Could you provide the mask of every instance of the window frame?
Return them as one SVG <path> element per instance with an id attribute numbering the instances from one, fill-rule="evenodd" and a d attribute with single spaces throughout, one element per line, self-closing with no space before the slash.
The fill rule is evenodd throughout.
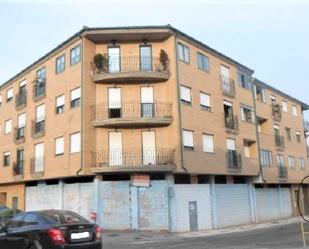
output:
<path id="1" fill-rule="evenodd" d="M 81 61 L 81 44 L 79 44 L 77 45 L 70 50 L 70 66 L 73 66 L 77 64 Z M 74 55 L 74 59 L 73 57 L 73 53 L 78 49 L 79 51 L 79 55 L 78 60 L 75 59 L 76 55 L 75 53 Z"/>
<path id="2" fill-rule="evenodd" d="M 76 88 L 75 88 L 70 91 L 70 105 L 71 109 L 77 108 L 81 106 L 81 87 L 80 86 Z M 75 91 L 78 90 L 80 91 L 79 94 L 79 98 L 72 99 L 72 95 L 73 91 Z"/>
<path id="3" fill-rule="evenodd" d="M 180 42 L 178 42 L 177 46 L 178 60 L 183 62 L 187 64 L 190 64 L 190 48 L 182 43 Z M 187 53 L 187 59 L 189 60 L 186 60 L 186 51 Z"/>
<path id="4" fill-rule="evenodd" d="M 64 54 L 60 55 L 60 56 L 56 58 L 55 63 L 55 72 L 56 74 L 60 74 L 65 71 L 66 63 L 65 58 L 65 54 Z M 63 63 L 61 63 L 61 60 L 59 66 L 58 63 L 59 59 L 60 60 L 63 59 Z"/>
<path id="5" fill-rule="evenodd" d="M 61 114 L 63 114 L 65 109 L 65 94 L 64 94 L 57 96 L 55 99 L 55 111 L 56 115 Z M 63 97 L 64 101 L 63 99 L 63 105 L 59 105 L 59 107 L 57 101 L 59 98 Z M 62 110 L 61 112 L 58 110 Z"/>
<path id="6" fill-rule="evenodd" d="M 203 110 L 210 112 L 212 111 L 211 99 L 211 95 L 202 91 L 199 92 L 200 102 L 200 108 Z M 203 105 L 201 100 L 202 100 L 201 96 L 204 95 L 205 95 L 209 97 L 209 106 Z"/>
<path id="7" fill-rule="evenodd" d="M 7 151 L 3 153 L 3 167 L 7 167 L 11 165 L 11 152 L 9 151 Z M 8 157 L 8 161 L 6 160 Z"/>
<path id="8" fill-rule="evenodd" d="M 204 54 L 200 52 L 197 52 L 197 68 L 202 71 L 207 72 L 209 73 L 210 71 L 210 64 L 209 57 Z M 207 67 L 205 67 L 205 61 L 207 61 Z M 203 65 L 200 65 L 200 61 L 201 63 Z"/>

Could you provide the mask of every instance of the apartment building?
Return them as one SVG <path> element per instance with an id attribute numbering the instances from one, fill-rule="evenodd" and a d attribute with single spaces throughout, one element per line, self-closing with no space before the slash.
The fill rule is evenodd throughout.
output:
<path id="1" fill-rule="evenodd" d="M 174 184 L 233 184 L 254 183 L 263 187 L 268 184 L 294 186 L 309 172 L 304 131 L 303 111 L 309 109 L 307 105 L 258 80 L 253 80 L 253 70 L 228 57 L 174 28 L 169 25 L 165 26 L 104 28 L 84 28 L 2 85 L 0 89 L 0 154 L 4 161 L 0 168 L 0 203 L 24 209 L 26 188 L 42 183 L 53 184 L 60 180 L 65 182 L 106 181 L 129 181 L 137 176 L 150 180 L 172 179 Z"/>

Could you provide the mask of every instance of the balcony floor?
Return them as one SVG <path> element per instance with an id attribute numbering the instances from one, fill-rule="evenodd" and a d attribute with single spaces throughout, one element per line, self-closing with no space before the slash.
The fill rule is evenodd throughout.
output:
<path id="1" fill-rule="evenodd" d="M 175 165 L 170 164 L 172 165 L 154 165 L 130 166 L 109 166 L 95 167 L 91 167 L 92 171 L 92 172 L 96 173 L 105 172 L 109 173 L 120 172 L 126 172 L 130 173 L 131 172 L 172 172 L 176 169 Z"/>

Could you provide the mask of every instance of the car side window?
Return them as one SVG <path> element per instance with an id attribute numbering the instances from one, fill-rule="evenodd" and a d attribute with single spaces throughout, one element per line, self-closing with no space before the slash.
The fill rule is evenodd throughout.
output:
<path id="1" fill-rule="evenodd" d="M 21 222 L 24 216 L 24 214 L 18 214 L 18 215 L 14 217 L 14 218 L 9 221 L 8 222 L 5 226 L 8 228 L 14 228 L 19 227 L 21 226 Z"/>
<path id="2" fill-rule="evenodd" d="M 23 225 L 24 226 L 28 226 L 35 225 L 39 224 L 39 217 L 37 215 L 33 214 L 29 213 L 31 214 L 26 214 L 22 221 Z"/>

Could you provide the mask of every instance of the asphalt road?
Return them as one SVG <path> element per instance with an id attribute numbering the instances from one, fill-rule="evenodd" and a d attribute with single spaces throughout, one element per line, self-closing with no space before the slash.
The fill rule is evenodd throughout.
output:
<path id="1" fill-rule="evenodd" d="M 161 235 L 149 233 L 131 233 L 127 234 L 111 233 L 105 233 L 103 240 L 103 248 L 106 249 L 145 249 L 143 248 L 152 249 L 219 249 L 225 248 L 232 249 L 283 249 L 287 248 L 291 249 L 302 248 L 302 243 L 300 235 L 299 223 L 293 223 L 295 224 L 280 225 L 249 231 L 235 233 L 198 237 L 183 237 L 175 235 Z M 309 223 L 308 225 L 307 231 L 309 228 Z"/>

